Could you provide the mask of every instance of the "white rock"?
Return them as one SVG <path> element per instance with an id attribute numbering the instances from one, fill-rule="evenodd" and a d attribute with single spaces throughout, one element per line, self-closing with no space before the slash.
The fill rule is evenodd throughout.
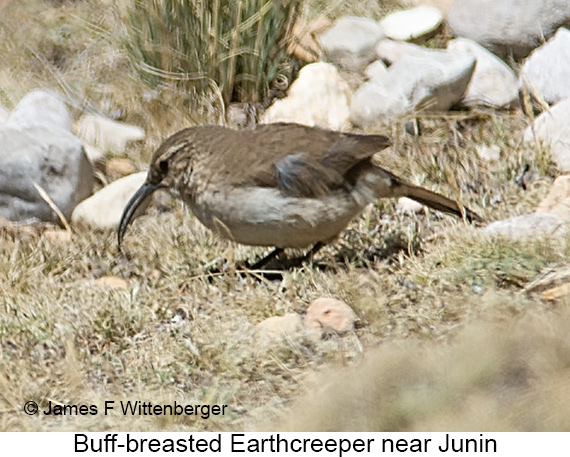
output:
<path id="1" fill-rule="evenodd" d="M 382 84 L 376 82 L 377 80 L 365 83 L 355 92 L 351 106 L 351 120 L 353 124 L 360 127 L 364 127 L 376 123 L 388 123 L 392 120 L 412 109 L 411 103 L 407 95 L 401 89 L 392 91 L 389 87 L 389 80 L 387 77 Z M 384 82 L 388 79 L 388 83 Z"/>
<path id="2" fill-rule="evenodd" d="M 433 32 L 437 30 L 443 21 L 443 15 L 437 8 L 430 6 L 419 6 L 419 7 L 390 14 L 379 22 L 385 35 L 391 39 L 404 41 L 414 39 Z"/>
<path id="3" fill-rule="evenodd" d="M 561 172 L 570 172 L 570 130 L 568 127 L 570 124 L 570 98 L 557 103 L 550 110 L 542 113 L 535 119 L 533 127 L 528 127 L 524 133 L 524 140 L 527 142 L 535 142 L 535 133 L 538 140 L 545 146 L 549 147 L 554 161 Z"/>
<path id="4" fill-rule="evenodd" d="M 7 124 L 22 128 L 27 127 L 32 128 L 38 126 L 51 126 L 72 132 L 72 125 L 71 116 L 67 107 L 59 95 L 43 91 L 37 90 L 29 93 L 24 97 L 20 101 L 8 119 Z"/>
<path id="5" fill-rule="evenodd" d="M 553 104 L 570 97 L 570 31 L 566 29 L 562 28 L 548 42 L 533 52 L 526 61 L 521 70 L 521 85 L 526 86 L 529 92 L 542 98 L 548 103 Z"/>
<path id="6" fill-rule="evenodd" d="M 331 64 L 321 62 L 307 65 L 301 69 L 297 78 L 291 86 L 287 97 L 276 101 L 267 109 L 262 118 L 264 123 L 285 122 L 294 122 L 310 126 L 317 126 L 337 130 L 346 130 L 349 125 L 349 104 L 351 93 L 349 86 L 340 75 L 337 69 Z"/>
<path id="7" fill-rule="evenodd" d="M 385 64 L 380 60 L 376 60 L 368 65 L 365 70 L 365 74 L 368 80 L 373 80 L 385 77 L 387 72 L 387 68 Z"/>
<path id="8" fill-rule="evenodd" d="M 406 197 L 399 198 L 396 206 L 398 210 L 407 213 L 418 213 L 422 211 L 424 207 L 421 203 Z"/>
<path id="9" fill-rule="evenodd" d="M 376 47 L 376 52 L 377 58 L 389 64 L 392 64 L 405 57 L 411 56 L 428 58 L 432 56 L 447 55 L 446 51 L 426 48 L 412 43 L 403 42 L 386 39 L 379 42 Z"/>
<path id="10" fill-rule="evenodd" d="M 446 110 L 456 104 L 462 99 L 474 69 L 476 60 L 471 56 L 461 56 L 443 53 L 439 53 L 426 57 L 407 56 L 399 60 L 390 67 L 385 77 L 364 83 L 355 93 L 351 106 L 351 120 L 356 125 L 362 127 L 376 123 L 387 123 L 396 117 L 413 110 L 423 109 L 428 110 Z"/>
<path id="11" fill-rule="evenodd" d="M 8 120 L 10 116 L 10 111 L 0 104 L 0 125 L 6 123 Z"/>
<path id="12" fill-rule="evenodd" d="M 384 36 L 380 24 L 372 19 L 361 17 L 342 17 L 335 22 L 328 30 L 319 37 L 319 41 L 327 58 L 333 62 L 349 69 L 356 70 L 366 65 L 375 58 L 375 46 Z"/>
<path id="13" fill-rule="evenodd" d="M 464 55 L 471 55 L 475 57 L 477 62 L 474 72 L 466 92 L 463 102 L 466 106 L 478 105 L 482 105 L 499 108 L 508 107 L 518 100 L 519 83 L 516 74 L 506 63 L 474 41 L 466 38 L 458 38 L 448 42 L 447 48 L 449 52 Z"/>
<path id="14" fill-rule="evenodd" d="M 516 240 L 535 237 L 546 236 L 563 235 L 568 232 L 568 225 L 562 219 L 555 215 L 547 213 L 534 212 L 530 214 L 518 216 L 503 220 L 493 222 L 482 229 L 482 232 L 488 235 L 503 237 Z"/>
<path id="15" fill-rule="evenodd" d="M 112 229 L 117 227 L 125 207 L 129 201 L 146 179 L 147 172 L 141 172 L 116 180 L 79 204 L 72 213 L 71 220 L 74 225 L 80 228 L 85 228 Z M 139 212 L 145 211 L 142 207 Z"/>
<path id="16" fill-rule="evenodd" d="M 91 163 L 94 164 L 94 163 L 105 159 L 105 154 L 97 148 L 85 143 L 83 145 L 85 153 Z"/>
<path id="17" fill-rule="evenodd" d="M 145 131 L 139 127 L 117 122 L 110 119 L 95 115 L 84 115 L 79 120 L 76 126 L 77 135 L 86 143 L 99 149 L 105 153 L 118 154 L 122 154 L 129 143 L 135 141 L 145 139 Z"/>
<path id="18" fill-rule="evenodd" d="M 454 2 L 447 16 L 447 23 L 453 35 L 472 39 L 501 57 L 512 54 L 517 58 L 526 56 L 545 39 L 550 38 L 560 26 L 570 25 L 570 2 L 566 0 L 459 0 Z"/>
<path id="19" fill-rule="evenodd" d="M 479 157 L 484 160 L 491 162 L 495 162 L 500 160 L 501 154 L 501 150 L 499 146 L 495 145 L 480 145 L 476 148 Z"/>

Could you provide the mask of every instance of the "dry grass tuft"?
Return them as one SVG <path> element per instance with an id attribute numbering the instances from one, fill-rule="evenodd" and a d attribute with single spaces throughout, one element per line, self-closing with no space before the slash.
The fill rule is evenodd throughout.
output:
<path id="1" fill-rule="evenodd" d="M 570 355 L 567 332 L 570 314 L 566 309 L 555 311 L 535 308 L 527 312 L 498 322 L 473 322 L 447 342 L 424 342 L 411 340 L 387 342 L 377 349 L 372 350 L 357 364 L 349 368 L 326 370 L 307 383 L 308 394 L 301 397 L 275 428 L 291 431 L 379 431 L 566 431 L 570 425 L 569 378 Z M 502 294 L 493 298 L 485 298 L 489 305 L 518 307 L 525 298 Z"/>
<path id="2" fill-rule="evenodd" d="M 290 74 L 290 60 L 285 51 L 301 4 L 299 0 L 276 1 L 258 0 L 233 1 L 219 0 L 204 2 L 159 0 L 145 1 L 134 0 L 127 2 L 123 15 L 126 31 L 126 47 L 140 75 L 155 88 L 175 80 L 177 86 L 200 97 L 219 97 L 222 105 L 233 101 L 255 103 L 262 101 L 272 83 L 282 71 Z"/>

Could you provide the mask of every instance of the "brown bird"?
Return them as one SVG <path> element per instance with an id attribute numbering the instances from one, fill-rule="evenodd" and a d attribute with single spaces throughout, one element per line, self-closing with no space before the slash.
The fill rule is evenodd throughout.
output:
<path id="1" fill-rule="evenodd" d="M 237 131 L 219 126 L 192 127 L 182 130 L 165 140 L 152 157 L 147 179 L 126 206 L 119 225 L 118 234 L 119 250 L 128 225 L 148 202 L 153 192 L 160 188 L 176 189 L 198 219 L 207 227 L 223 237 L 242 244 L 277 247 L 274 251 L 253 267 L 258 269 L 287 248 L 305 248 L 311 246 L 310 256 L 325 244 L 335 239 L 351 220 L 369 204 L 380 198 L 405 196 L 438 210 L 476 221 L 481 219 L 473 211 L 442 195 L 406 182 L 372 162 L 373 155 L 391 144 L 386 136 L 343 133 L 295 124 L 279 123 L 258 126 L 253 129 Z"/>

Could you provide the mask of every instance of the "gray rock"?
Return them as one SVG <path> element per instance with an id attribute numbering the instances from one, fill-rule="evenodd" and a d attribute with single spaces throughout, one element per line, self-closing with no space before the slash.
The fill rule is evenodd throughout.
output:
<path id="1" fill-rule="evenodd" d="M 539 98 L 543 98 L 547 103 L 551 104 L 556 103 L 566 98 L 570 97 L 570 86 L 568 83 L 570 80 L 570 31 L 561 27 L 557 32 L 548 42 L 533 52 L 526 61 L 521 70 L 521 85 L 526 86 L 529 92 Z"/>
<path id="2" fill-rule="evenodd" d="M 362 127 L 376 123 L 385 123 L 398 116 L 412 110 L 447 110 L 462 99 L 474 69 L 475 65 L 475 58 L 471 56 L 460 56 L 448 54 L 442 52 L 426 57 L 406 56 L 392 65 L 384 78 L 379 78 L 363 84 L 354 95 L 351 106 L 351 120 L 356 125 Z"/>
<path id="3" fill-rule="evenodd" d="M 472 40 L 464 38 L 459 38 L 449 41 L 447 47 L 449 52 L 458 54 L 475 56 L 477 63 L 462 103 L 468 106 L 481 105 L 499 108 L 510 106 L 518 100 L 519 83 L 515 72 L 504 62 L 489 51 Z"/>
<path id="4" fill-rule="evenodd" d="M 29 93 L 23 97 L 9 117 L 7 123 L 11 125 L 21 127 L 50 126 L 71 132 L 72 128 L 72 123 L 71 116 L 64 102 L 58 94 L 37 90 Z"/>
<path id="5" fill-rule="evenodd" d="M 350 118 L 353 124 L 360 127 L 364 127 L 377 123 L 387 123 L 392 119 L 403 114 L 412 107 L 409 99 L 403 91 L 399 90 L 390 90 L 389 83 L 391 78 L 388 77 L 379 82 L 373 81 L 364 83 L 355 93 L 350 106 Z"/>
<path id="6" fill-rule="evenodd" d="M 14 221 L 36 219 L 44 221 L 58 222 L 58 216 L 41 197 L 33 184 L 35 183 L 44 189 L 67 219 L 74 207 L 91 193 L 93 181 L 93 170 L 83 150 L 81 141 L 67 130 L 43 126 L 37 126 L 32 129 L 5 125 L 0 127 L 0 217 Z"/>
<path id="7" fill-rule="evenodd" d="M 39 194 L 33 183 L 38 185 L 44 190 L 67 219 L 77 203 L 88 196 L 92 192 L 93 176 L 92 168 L 83 150 L 82 143 L 71 131 L 71 119 L 65 104 L 56 96 L 45 92 L 35 91 L 23 98 L 4 125 L 0 125 L 0 216 L 11 221 L 36 220 L 59 222 L 56 214 Z"/>
<path id="8" fill-rule="evenodd" d="M 325 54 L 332 62 L 347 68 L 353 70 L 363 67 L 375 59 L 375 46 L 384 36 L 380 24 L 372 19 L 361 17 L 344 17 L 339 19 L 324 33 L 318 38 Z"/>
<path id="9" fill-rule="evenodd" d="M 568 231 L 568 226 L 563 220 L 554 214 L 537 212 L 529 214 L 518 216 L 503 220 L 493 222 L 482 229 L 483 233 L 493 236 L 498 236 L 515 240 L 536 237 L 554 235 L 565 235 Z"/>
<path id="10" fill-rule="evenodd" d="M 568 127 L 570 124 L 570 98 L 557 103 L 550 110 L 544 112 L 536 118 L 532 127 L 528 127 L 524 133 L 524 142 L 534 142 L 537 140 L 543 145 L 550 148 L 551 155 L 559 170 L 563 172 L 570 172 L 570 130 Z"/>
<path id="11" fill-rule="evenodd" d="M 456 36 L 472 39 L 499 56 L 503 57 L 511 54 L 515 57 L 525 57 L 545 39 L 550 38 L 560 26 L 570 26 L 570 2 L 566 0 L 461 0 L 454 3 L 447 16 L 447 22 L 450 29 Z"/>
<path id="12" fill-rule="evenodd" d="M 390 38 L 396 40 L 403 40 L 401 41 L 416 39 L 425 35 L 432 34 L 439 28 L 443 20 L 443 15 L 436 7 L 423 5 L 412 9 L 397 12 L 390 14 L 381 20 L 380 24 L 385 35 Z"/>

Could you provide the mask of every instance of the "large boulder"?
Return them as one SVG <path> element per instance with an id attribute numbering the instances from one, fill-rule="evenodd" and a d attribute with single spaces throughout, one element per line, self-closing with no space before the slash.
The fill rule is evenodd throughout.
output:
<path id="1" fill-rule="evenodd" d="M 533 52 L 526 61 L 521 70 L 521 84 L 526 86 L 527 90 L 537 98 L 543 98 L 547 103 L 554 104 L 570 97 L 570 86 L 568 82 L 570 79 L 570 31 L 562 27 L 548 42 Z"/>
<path id="2" fill-rule="evenodd" d="M 41 91 L 35 91 L 23 98 L 5 124 L 0 125 L 0 217 L 13 221 L 36 220 L 58 222 L 59 218 L 55 212 L 40 195 L 34 184 L 42 188 L 65 217 L 69 217 L 72 211 L 79 202 L 91 194 L 93 182 L 93 169 L 83 150 L 82 143 L 71 131 L 71 118 L 65 104 L 56 95 Z"/>
<path id="3" fill-rule="evenodd" d="M 550 38 L 560 26 L 570 26 L 570 2 L 566 0 L 457 0 L 452 6 L 447 17 L 447 22 L 450 29 L 457 36 L 472 39 L 501 57 L 512 55 L 517 58 L 526 56 L 546 39 Z"/>
<path id="4" fill-rule="evenodd" d="M 570 171 L 570 131 L 567 126 L 570 125 L 570 97 L 552 106 L 550 110 L 542 113 L 534 120 L 534 124 L 526 129 L 524 133 L 524 141 L 533 144 L 537 142 L 549 148 L 553 159 L 559 170 L 566 173 Z"/>
<path id="5" fill-rule="evenodd" d="M 376 123 L 387 123 L 401 115 L 414 110 L 421 110 L 443 111 L 448 109 L 459 102 L 463 97 L 474 70 L 476 61 L 473 56 L 449 54 L 444 51 L 434 52 L 422 56 L 410 55 L 405 56 L 389 67 L 385 75 L 365 83 L 356 91 L 351 104 L 351 120 L 355 125 L 363 127 Z"/>
<path id="6" fill-rule="evenodd" d="M 449 52 L 464 55 L 473 55 L 477 61 L 475 69 L 464 98 L 463 103 L 468 106 L 480 105 L 498 108 L 508 107 L 518 100 L 519 83 L 515 72 L 503 61 L 486 49 L 474 41 L 464 38 L 456 38 L 448 43 L 447 48 Z"/>

